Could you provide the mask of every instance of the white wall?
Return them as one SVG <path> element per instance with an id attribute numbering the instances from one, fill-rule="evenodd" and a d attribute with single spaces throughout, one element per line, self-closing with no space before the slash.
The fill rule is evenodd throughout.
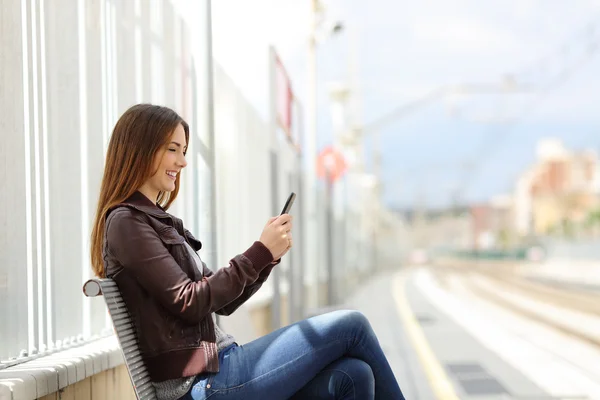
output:
<path id="1" fill-rule="evenodd" d="M 188 34 L 169 1 L 63 0 L 48 1 L 3 0 L 0 9 L 0 161 L 0 194 L 3 206 L 0 212 L 0 360 L 15 356 L 22 350 L 30 350 L 80 335 L 87 337 L 101 332 L 106 326 L 106 315 L 102 303 L 83 298 L 80 285 L 91 275 L 89 260 L 89 236 L 102 174 L 105 152 L 111 130 L 119 115 L 130 106 L 139 102 L 153 102 L 173 107 L 190 121 L 196 121 L 192 100 L 193 87 Z M 206 209 L 210 196 L 194 208 L 185 194 L 174 212 L 195 222 L 201 210 Z M 188 179 L 192 181 L 197 172 L 191 167 Z"/>

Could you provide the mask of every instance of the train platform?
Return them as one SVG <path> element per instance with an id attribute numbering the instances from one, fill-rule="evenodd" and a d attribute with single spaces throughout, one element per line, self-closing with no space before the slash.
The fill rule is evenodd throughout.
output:
<path id="1" fill-rule="evenodd" d="M 574 312 L 551 305 L 534 298 L 519 298 L 516 293 L 506 294 L 505 303 L 492 301 L 492 297 L 481 294 L 503 291 L 501 285 L 495 285 L 473 274 L 440 272 L 439 268 L 420 267 L 403 269 L 399 272 L 385 272 L 376 276 L 350 297 L 344 306 L 361 311 L 368 317 L 378 336 L 407 399 L 426 400 L 446 399 L 485 400 L 498 399 L 549 400 L 600 399 L 600 347 L 568 331 L 564 331 L 533 316 L 538 314 L 563 312 L 561 318 L 575 326 L 580 323 L 584 337 L 586 329 L 593 338 L 594 326 L 600 319 L 580 320 Z M 506 302 L 516 302 L 520 308 L 506 307 Z M 530 314 L 519 312 L 526 307 Z M 557 308 L 544 310 L 543 306 Z"/>
<path id="2" fill-rule="evenodd" d="M 527 265 L 522 268 L 522 274 L 530 280 L 536 281 L 554 286 L 587 291 L 600 292 L 600 260 L 575 260 L 563 258 L 550 260 L 537 264 L 531 264 Z"/>

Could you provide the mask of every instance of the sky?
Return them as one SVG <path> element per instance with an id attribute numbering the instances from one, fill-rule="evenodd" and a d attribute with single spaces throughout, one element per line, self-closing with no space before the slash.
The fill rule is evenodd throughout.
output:
<path id="1" fill-rule="evenodd" d="M 452 90 L 379 129 L 385 203 L 393 207 L 410 207 L 418 202 L 430 207 L 443 207 L 457 202 L 479 202 L 513 190 L 516 177 L 535 162 L 536 142 L 545 137 L 559 138 L 573 150 L 587 148 L 600 149 L 600 32 L 600 0 L 428 0 L 414 1 L 392 0 L 322 0 L 325 10 L 318 48 L 318 147 L 322 148 L 333 141 L 328 85 L 334 82 L 348 82 L 355 93 L 351 105 L 353 122 L 366 126 L 399 107 L 414 102 L 443 87 L 450 88 L 458 86 L 504 88 L 509 76 L 522 91 L 518 93 L 459 94 Z M 220 0 L 212 2 L 214 60 L 226 71 L 265 119 L 268 114 L 267 51 L 272 44 L 288 70 L 296 96 L 304 103 L 307 93 L 307 51 L 310 9 L 310 0 Z M 193 17 L 198 1 L 178 0 L 185 14 Z M 327 34 L 327 26 L 342 20 L 345 30 L 333 36 Z M 372 134 L 364 139 L 368 162 L 372 153 Z M 191 22 L 191 30 L 200 29 Z"/>

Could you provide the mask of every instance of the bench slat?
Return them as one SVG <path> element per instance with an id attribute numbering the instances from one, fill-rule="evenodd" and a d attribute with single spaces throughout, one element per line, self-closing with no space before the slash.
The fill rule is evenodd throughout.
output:
<path id="1" fill-rule="evenodd" d="M 154 394 L 155 392 L 155 391 L 154 387 L 150 384 L 150 385 L 143 387 L 144 388 L 138 387 L 136 388 L 140 394 L 141 395 L 149 395 L 150 393 Z"/>
<path id="2" fill-rule="evenodd" d="M 136 387 L 141 391 L 150 386 L 152 386 L 152 384 L 149 377 L 147 377 L 143 379 L 140 379 L 137 383 Z"/>

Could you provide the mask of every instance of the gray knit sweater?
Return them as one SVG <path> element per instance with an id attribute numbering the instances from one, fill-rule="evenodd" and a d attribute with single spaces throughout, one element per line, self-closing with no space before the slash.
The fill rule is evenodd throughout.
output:
<path id="1" fill-rule="evenodd" d="M 176 400 L 184 396 L 191 388 L 196 377 L 196 376 L 174 379 L 161 382 L 153 382 L 153 386 L 155 387 L 158 400 Z M 212 316 L 215 328 L 217 350 L 220 352 L 223 349 L 234 343 L 235 339 L 230 335 L 226 333 L 217 325 L 215 316 L 213 312 Z M 196 266 L 202 273 L 202 263 L 197 253 L 186 242 L 185 244 L 188 249 L 193 255 L 196 262 Z"/>

